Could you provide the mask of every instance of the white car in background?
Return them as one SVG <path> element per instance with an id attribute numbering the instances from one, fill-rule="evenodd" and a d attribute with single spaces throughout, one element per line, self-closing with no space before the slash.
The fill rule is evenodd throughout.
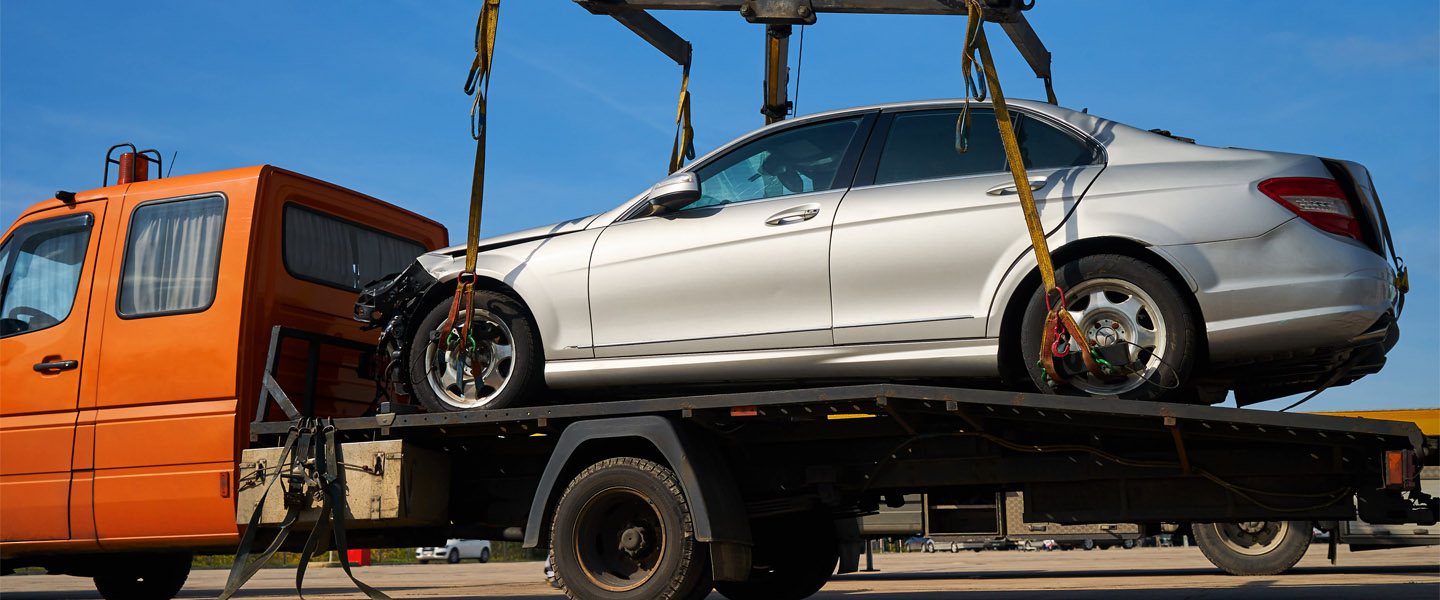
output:
<path id="1" fill-rule="evenodd" d="M 474 559 L 481 563 L 485 563 L 489 561 L 491 554 L 491 543 L 487 540 L 448 539 L 443 547 L 422 547 L 416 548 L 416 558 L 422 565 L 434 560 L 444 560 L 452 565 L 466 559 Z"/>

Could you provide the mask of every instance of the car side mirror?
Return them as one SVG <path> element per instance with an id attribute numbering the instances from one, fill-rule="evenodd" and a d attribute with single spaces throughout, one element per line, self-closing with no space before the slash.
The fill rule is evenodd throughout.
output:
<path id="1" fill-rule="evenodd" d="M 648 201 L 650 205 L 664 211 L 674 211 L 694 202 L 702 196 L 698 180 L 693 172 L 674 173 L 653 186 L 649 192 Z"/>

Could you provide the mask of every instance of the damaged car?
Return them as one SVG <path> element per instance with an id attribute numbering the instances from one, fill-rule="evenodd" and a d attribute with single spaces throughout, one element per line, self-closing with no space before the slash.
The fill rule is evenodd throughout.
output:
<path id="1" fill-rule="evenodd" d="M 406 271 L 367 287 L 356 306 L 356 318 L 379 329 L 390 382 L 433 412 L 499 408 L 523 403 L 539 390 L 801 384 L 866 381 L 960 381 L 1048 389 L 1056 386 L 1037 364 L 1046 313 L 1041 281 L 990 104 L 971 101 L 972 127 L 956 132 L 963 100 L 899 103 L 834 111 L 776 123 L 723 145 L 638 195 L 601 214 L 480 241 L 468 335 L 449 316 L 466 249 L 459 246 L 422 255 Z M 1232 392 L 1240 405 L 1352 382 L 1379 370 L 1397 338 L 1403 279 L 1371 175 L 1357 163 L 1297 154 L 1215 147 L 1038 102 L 1012 101 L 1009 108 L 1067 308 L 1088 342 L 1125 367 L 1120 376 L 1098 377 L 1072 364 L 1062 393 L 1213 404 Z"/>

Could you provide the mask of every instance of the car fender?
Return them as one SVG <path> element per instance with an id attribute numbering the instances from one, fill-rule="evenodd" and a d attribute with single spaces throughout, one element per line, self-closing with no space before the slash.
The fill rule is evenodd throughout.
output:
<path id="1" fill-rule="evenodd" d="M 477 276 L 500 283 L 514 291 L 528 308 L 536 323 L 547 360 L 555 360 L 593 357 L 588 294 L 588 265 L 591 251 L 602 229 L 589 229 L 558 236 L 533 240 L 484 251 L 477 255 L 475 270 Z M 421 257 L 420 262 L 429 274 L 443 284 L 450 285 L 464 269 L 464 252 L 457 255 L 433 253 Z"/>

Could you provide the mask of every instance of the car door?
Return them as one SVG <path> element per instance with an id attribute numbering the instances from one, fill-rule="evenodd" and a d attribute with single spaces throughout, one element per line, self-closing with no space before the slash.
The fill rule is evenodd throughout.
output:
<path id="1" fill-rule="evenodd" d="M 590 300 L 595 356 L 610 357 L 831 345 L 829 259 L 830 226 L 848 186 L 874 115 L 858 114 L 768 131 L 696 167 L 702 198 L 669 214 L 624 218 L 602 231 L 593 250 L 589 274 Z"/>
<path id="2" fill-rule="evenodd" d="M 960 108 L 886 113 L 869 145 L 854 186 L 839 209 L 832 239 L 831 272 L 834 309 L 834 337 L 837 344 L 983 337 L 994 291 L 1013 261 L 1029 244 L 1019 198 L 998 134 L 992 109 L 974 109 L 968 133 L 957 127 Z M 1059 226 L 1104 165 L 1100 146 L 1036 114 L 1011 110 L 1042 222 L 1048 232 Z M 968 144 L 965 152 L 958 152 L 962 136 Z"/>
<path id="3" fill-rule="evenodd" d="M 4 390 L 0 395 L 0 541 L 70 539 L 69 506 L 82 354 L 84 350 L 91 285 L 105 205 L 103 198 L 46 210 L 22 218 L 0 244 L 0 381 Z"/>

